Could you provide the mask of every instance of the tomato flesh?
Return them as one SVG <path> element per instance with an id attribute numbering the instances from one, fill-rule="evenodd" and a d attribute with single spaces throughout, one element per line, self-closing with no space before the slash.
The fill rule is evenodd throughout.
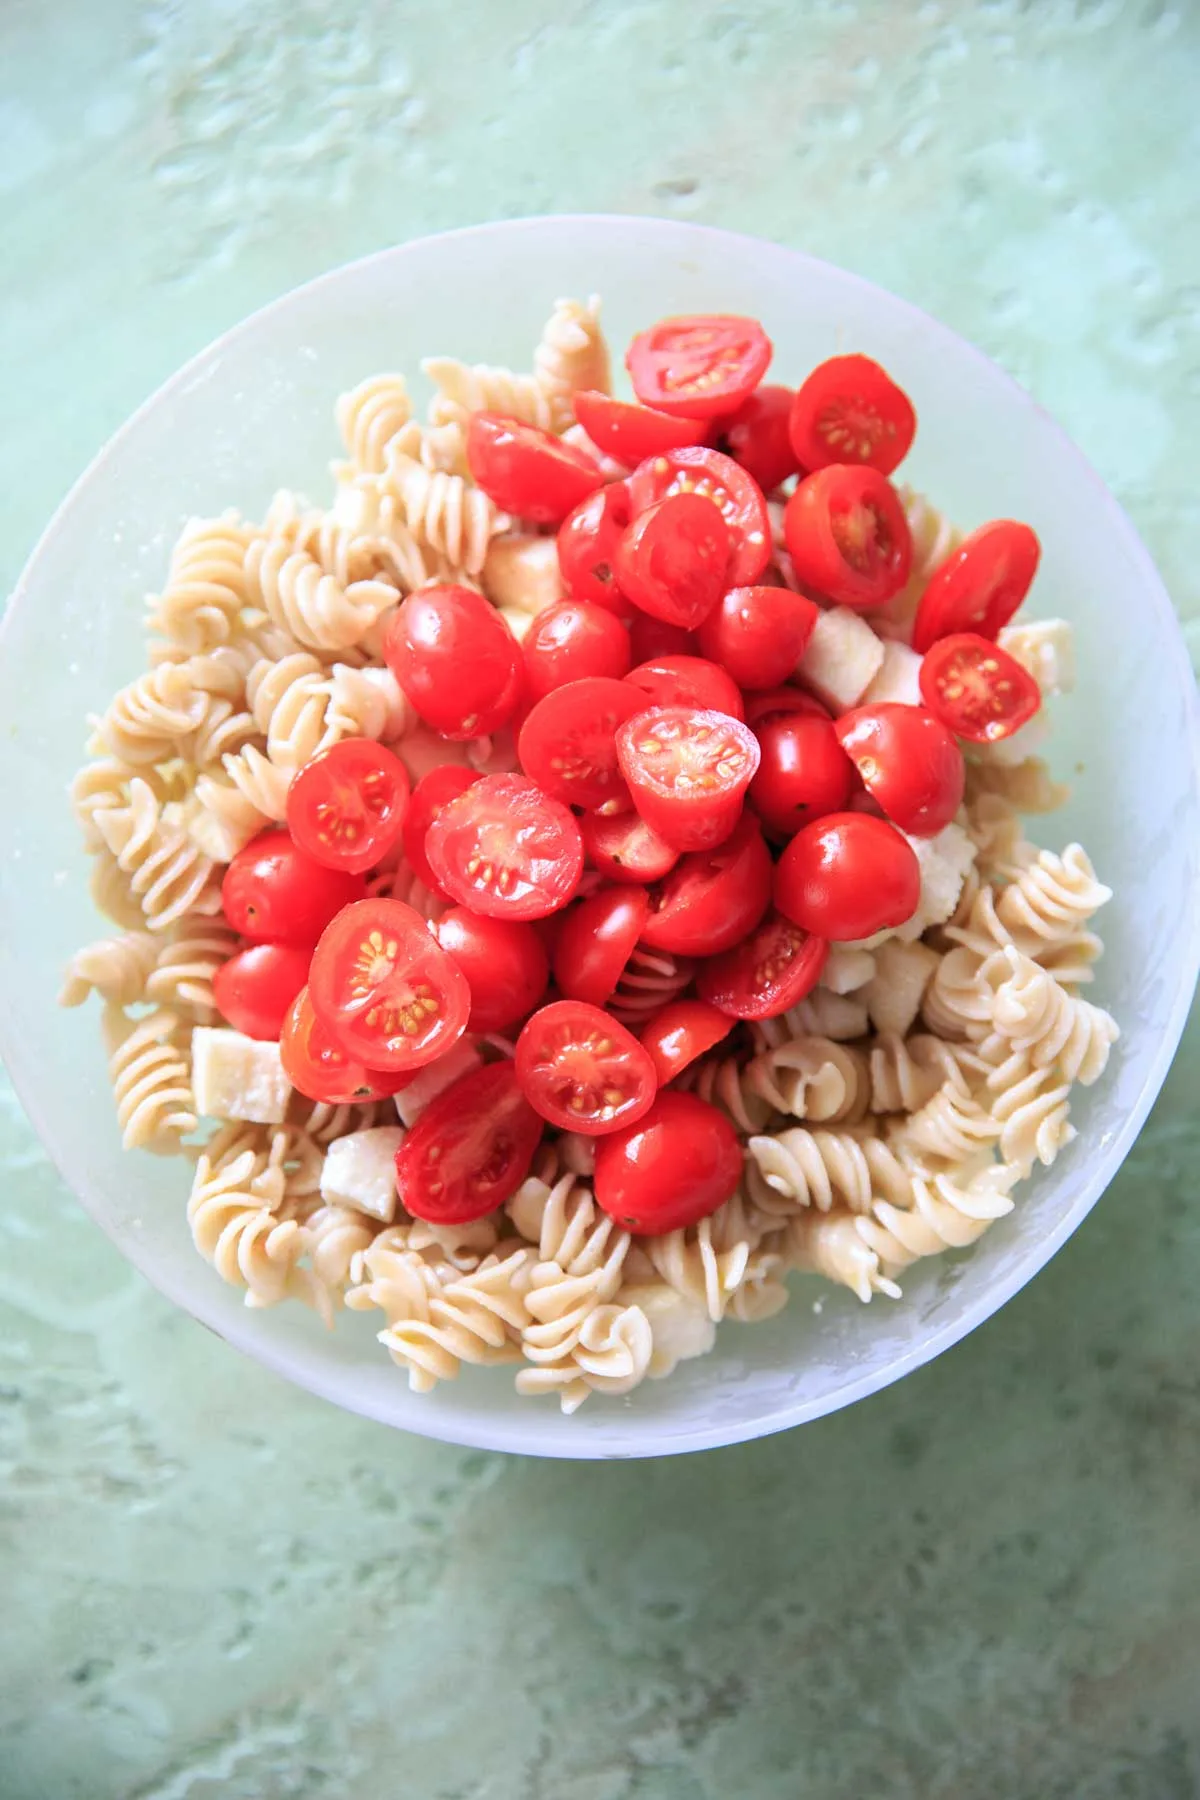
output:
<path id="1" fill-rule="evenodd" d="M 729 528 L 721 511 L 709 498 L 686 492 L 671 495 L 639 512 L 617 545 L 615 565 L 616 582 L 625 596 L 650 616 L 689 630 L 697 626 L 716 603 L 724 589 L 731 544 Z"/>
<path id="2" fill-rule="evenodd" d="M 531 704 L 565 683 L 589 677 L 622 678 L 630 667 L 629 634 L 615 614 L 606 608 L 573 599 L 548 608 L 536 617 L 522 644 L 526 698 Z"/>
<path id="3" fill-rule="evenodd" d="M 912 557 L 911 532 L 898 496 L 884 476 L 868 466 L 833 465 L 803 479 L 789 500 L 784 515 L 785 542 L 799 581 L 837 603 L 856 608 L 878 608 L 896 595 L 908 580 Z"/>
<path id="4" fill-rule="evenodd" d="M 758 926 L 770 903 L 773 873 L 771 858 L 756 819 L 744 814 L 731 836 L 718 848 L 686 855 L 649 894 L 648 915 L 641 926 L 641 941 L 651 948 L 691 957 L 709 956 L 730 949 Z"/>
<path id="5" fill-rule="evenodd" d="M 648 456 L 664 451 L 704 442 L 708 422 L 678 417 L 655 408 L 632 404 L 602 393 L 584 390 L 574 395 L 575 417 L 593 444 L 601 451 L 630 468 Z"/>
<path id="6" fill-rule="evenodd" d="M 447 763 L 431 770 L 419 780 L 412 794 L 402 828 L 402 842 L 405 857 L 413 871 L 427 888 L 436 890 L 438 882 L 426 855 L 425 844 L 429 827 L 447 804 L 476 783 L 481 778 L 474 770 Z"/>
<path id="7" fill-rule="evenodd" d="M 912 647 L 924 654 L 938 638 L 968 632 L 992 639 L 1019 609 L 1030 589 L 1040 560 L 1040 541 L 1030 526 L 1012 520 L 992 521 L 973 532 L 933 571 L 922 595 L 913 625 Z"/>
<path id="8" fill-rule="evenodd" d="M 394 677 L 422 719 L 447 739 L 464 740 L 494 732 L 511 718 L 520 697 L 522 672 L 519 647 L 501 616 L 481 594 L 448 582 L 425 587 L 410 595 L 385 627 L 382 653 Z"/>
<path id="9" fill-rule="evenodd" d="M 751 393 L 737 411 L 719 422 L 718 448 L 739 463 L 753 478 L 765 494 L 770 494 L 801 467 L 792 444 L 789 427 L 794 395 L 791 389 L 778 385 L 764 384 Z"/>
<path id="10" fill-rule="evenodd" d="M 906 395 L 879 364 L 859 353 L 830 358 L 814 370 L 796 392 L 788 425 L 792 446 L 800 467 L 811 471 L 835 464 L 857 463 L 870 466 L 889 476 L 907 453 L 915 436 L 916 415 Z"/>
<path id="11" fill-rule="evenodd" d="M 312 947 L 331 919 L 345 906 L 364 897 L 366 883 L 362 875 L 323 866 L 298 847 L 286 830 L 267 830 L 254 839 L 232 858 L 222 882 L 222 908 L 226 919 L 235 931 L 248 939 Z"/>
<path id="12" fill-rule="evenodd" d="M 294 840 L 310 857 L 326 866 L 362 873 L 380 864 L 400 839 L 410 788 L 407 768 L 393 752 L 368 739 L 344 739 L 312 758 L 293 778 L 287 794 L 287 821 Z"/>
<path id="13" fill-rule="evenodd" d="M 410 1078 L 410 1073 L 373 1070 L 348 1054 L 314 1012 L 307 986 L 294 997 L 280 1030 L 280 1055 L 283 1068 L 292 1086 L 309 1099 L 331 1105 L 345 1105 L 387 1098 L 402 1089 Z"/>
<path id="14" fill-rule="evenodd" d="M 769 714 L 755 726 L 761 750 L 761 762 L 748 791 L 748 802 L 772 834 L 790 836 L 817 817 L 846 808 L 854 785 L 854 768 L 840 743 L 833 723 L 819 710 L 800 709 Z"/>
<path id="15" fill-rule="evenodd" d="M 634 810 L 614 815 L 587 813 L 580 821 L 586 857 L 590 866 L 611 881 L 627 883 L 651 883 L 664 877 L 678 860 L 680 853 L 658 836 Z"/>
<path id="16" fill-rule="evenodd" d="M 707 419 L 737 407 L 762 379 L 772 356 L 772 344 L 758 320 L 734 315 L 689 315 L 665 319 L 633 339 L 625 360 L 639 401 L 679 417 Z"/>
<path id="17" fill-rule="evenodd" d="M 460 969 L 433 938 L 422 916 L 399 901 L 377 898 L 346 907 L 324 932 L 313 954 L 308 987 L 316 1016 L 346 1052 L 373 1068 L 403 1071 L 415 1069 L 435 1060 L 455 1043 L 465 1029 L 470 1007 L 470 989 Z"/>
<path id="18" fill-rule="evenodd" d="M 928 709 L 904 704 L 881 703 L 854 709 L 840 716 L 834 728 L 839 742 L 853 762 L 865 786 L 888 818 L 906 833 L 916 836 L 933 836 L 953 819 L 963 799 L 965 773 L 962 754 L 952 732 Z"/>
<path id="19" fill-rule="evenodd" d="M 484 777 L 442 809 L 430 825 L 425 848 L 438 887 L 475 913 L 518 920 L 543 918 L 567 903 L 579 885 L 584 854 L 578 823 L 566 806 L 543 792 L 535 782 L 518 775 L 502 774 Z"/>
<path id="20" fill-rule="evenodd" d="M 679 1231 L 714 1213 L 736 1190 L 742 1174 L 743 1152 L 735 1129 L 720 1111 L 697 1096 L 663 1089 L 641 1121 L 602 1140 L 597 1147 L 594 1190 L 597 1203 L 625 1229 L 640 1236 Z"/>
<path id="21" fill-rule="evenodd" d="M 212 978 L 213 995 L 219 1014 L 232 1027 L 247 1036 L 264 1041 L 278 1041 L 287 1014 L 307 980 L 310 957 L 307 949 L 281 944 L 256 944 L 238 953 L 219 967 Z"/>
<path id="22" fill-rule="evenodd" d="M 697 991 L 704 1001 L 732 1018 L 757 1019 L 780 1016 L 799 1003 L 817 983 L 828 953 L 828 941 L 805 930 L 776 911 L 769 912 L 757 929 L 733 949 L 702 964 L 697 977 Z"/>
<path id="23" fill-rule="evenodd" d="M 627 885 L 604 889 L 579 902 L 564 914 L 555 942 L 553 957 L 554 978 L 562 995 L 600 1007 L 612 996 L 649 915 L 650 899 L 645 887 Z"/>
<path id="24" fill-rule="evenodd" d="M 643 1116 L 653 1103 L 657 1083 L 651 1059 L 632 1034 L 601 1008 L 573 999 L 546 1005 L 526 1023 L 517 1042 L 515 1064 L 517 1078 L 531 1106 L 552 1125 L 591 1136 L 613 1132 Z"/>
<path id="25" fill-rule="evenodd" d="M 708 658 L 682 654 L 667 654 L 644 661 L 631 670 L 624 679 L 647 697 L 643 704 L 658 707 L 689 707 L 720 712 L 740 721 L 744 715 L 743 700 L 736 681 L 718 663 Z"/>
<path id="26" fill-rule="evenodd" d="M 756 585 L 729 588 L 699 627 L 700 643 L 706 657 L 721 665 L 739 687 L 754 690 L 771 690 L 792 676 L 810 638 L 820 611 L 814 602 L 785 588 Z"/>
<path id="27" fill-rule="evenodd" d="M 734 1027 L 731 1017 L 704 1001 L 683 999 L 666 1004 L 640 1032 L 640 1040 L 654 1065 L 660 1088 L 675 1079 L 683 1070 L 723 1039 Z"/>
<path id="28" fill-rule="evenodd" d="M 1041 706 L 1041 692 L 1033 675 L 1012 656 L 982 635 L 962 633 L 939 639 L 924 655 L 919 675 L 921 694 L 930 710 L 957 736 L 978 743 L 997 742 L 1010 736 L 1033 717 Z"/>
<path id="29" fill-rule="evenodd" d="M 917 909 L 921 887 L 920 865 L 912 848 L 893 825 L 870 814 L 847 812 L 824 817 L 803 828 L 786 848 L 776 868 L 775 903 L 780 912 L 807 931 L 834 941 L 859 940 L 906 922 Z"/>
<path id="30" fill-rule="evenodd" d="M 466 1223 L 491 1213 L 511 1197 L 526 1176 L 543 1131 L 543 1122 L 525 1098 L 510 1062 L 489 1064 L 458 1079 L 432 1101 L 401 1143 L 395 1157 L 396 1183 L 401 1203 L 412 1216 L 436 1224 Z"/>
<path id="31" fill-rule="evenodd" d="M 522 768 L 546 793 L 562 803 L 594 809 L 625 795 L 624 783 L 617 763 L 616 734 L 620 725 L 644 705 L 636 690 L 612 678 L 592 677 L 565 684 L 544 697 L 530 710 L 518 738 L 518 753 Z"/>
<path id="32" fill-rule="evenodd" d="M 617 586 L 613 568 L 616 546 L 633 516 L 628 487 L 624 482 L 613 482 L 595 491 L 579 504 L 562 523 L 557 536 L 557 552 L 564 585 L 571 597 L 601 606 L 622 616 L 632 610 Z"/>
<path id="33" fill-rule="evenodd" d="M 745 725 L 723 713 L 674 706 L 640 713 L 623 724 L 617 735 L 618 761 L 639 813 L 664 840 L 682 850 L 705 850 L 723 842 L 736 826 L 746 789 L 757 768 L 760 754 L 757 740 Z"/>
<path id="34" fill-rule="evenodd" d="M 480 412 L 469 415 L 466 450 L 467 460 L 473 479 L 502 511 L 538 524 L 559 525 L 575 507 L 604 482 L 603 473 L 595 458 L 541 429 L 497 414 Z"/>
<path id="35" fill-rule="evenodd" d="M 471 995 L 467 1030 L 479 1034 L 503 1031 L 525 1017 L 543 996 L 549 973 L 547 953 L 533 924 L 478 914 L 457 906 L 443 915 L 434 930 L 438 942 L 462 972 L 468 983 Z"/>
<path id="36" fill-rule="evenodd" d="M 701 445 L 664 453 L 646 460 L 633 472 L 628 484 L 634 516 L 671 495 L 696 494 L 712 500 L 723 515 L 730 532 L 731 552 L 726 578 L 729 586 L 756 584 L 771 558 L 771 536 L 770 521 L 763 493 L 751 476 L 729 457 Z"/>

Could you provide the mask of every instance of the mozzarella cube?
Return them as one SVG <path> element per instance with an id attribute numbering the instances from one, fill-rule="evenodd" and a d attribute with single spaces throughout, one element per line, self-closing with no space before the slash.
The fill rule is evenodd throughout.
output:
<path id="1" fill-rule="evenodd" d="M 397 1202 L 395 1155 L 406 1134 L 402 1128 L 385 1126 L 358 1131 L 334 1140 L 328 1147 L 322 1170 L 320 1188 L 322 1198 L 328 1204 L 352 1208 L 386 1224 L 392 1223 Z"/>
<path id="2" fill-rule="evenodd" d="M 622 1291 L 621 1304 L 639 1306 L 650 1324 L 652 1339 L 652 1350 L 647 1372 L 651 1380 L 668 1376 L 681 1361 L 705 1355 L 713 1348 L 716 1327 L 706 1307 L 662 1282 L 650 1285 L 629 1287 Z"/>
<path id="3" fill-rule="evenodd" d="M 869 951 L 835 943 L 830 946 L 819 980 L 819 985 L 838 995 L 844 995 L 857 991 L 870 982 L 876 971 L 875 959 Z"/>
<path id="4" fill-rule="evenodd" d="M 980 760 L 1012 767 L 1033 757 L 1044 747 L 1050 733 L 1050 722 L 1047 709 L 1044 704 L 1026 723 L 1006 738 L 973 747 Z"/>
<path id="5" fill-rule="evenodd" d="M 463 1038 L 439 1059 L 421 1069 L 408 1084 L 394 1096 L 396 1109 L 404 1126 L 411 1128 L 429 1104 L 457 1079 L 479 1067 L 481 1063 L 473 1038 Z"/>
<path id="6" fill-rule="evenodd" d="M 916 915 L 898 928 L 896 935 L 903 940 L 912 941 L 922 935 L 924 931 L 949 919 L 956 908 L 966 875 L 975 860 L 976 848 L 968 833 L 953 821 L 933 837 L 923 838 L 909 837 L 908 841 L 916 854 L 921 868 L 921 893 Z"/>
<path id="7" fill-rule="evenodd" d="M 835 712 L 845 710 L 857 703 L 880 669 L 884 658 L 884 643 L 861 617 L 849 608 L 839 607 L 820 613 L 795 672 L 806 685 Z"/>
<path id="8" fill-rule="evenodd" d="M 1044 696 L 1070 692 L 1075 683 L 1073 628 L 1068 621 L 1061 619 L 1018 621 L 1001 629 L 997 638 L 998 644 L 1034 676 Z"/>
<path id="9" fill-rule="evenodd" d="M 564 596 L 555 537 L 505 533 L 493 538 L 488 549 L 480 584 L 494 604 L 502 608 L 512 607 L 532 616 L 561 600 Z"/>
<path id="10" fill-rule="evenodd" d="M 895 1033 L 902 1037 L 908 1033 L 917 1017 L 925 990 L 940 960 L 938 953 L 920 942 L 908 943 L 893 939 L 881 945 L 875 953 L 876 973 L 859 995 L 865 1001 L 872 1024 L 877 1031 Z"/>
<path id="11" fill-rule="evenodd" d="M 192 1076 L 196 1110 L 207 1117 L 275 1125 L 284 1121 L 292 1086 L 283 1070 L 278 1043 L 256 1040 L 228 1028 L 197 1027 L 192 1034 Z"/>
<path id="12" fill-rule="evenodd" d="M 883 647 L 883 657 L 879 668 L 861 698 L 861 704 L 868 705 L 878 703 L 924 704 L 919 685 L 919 675 L 923 658 L 907 644 L 899 641 L 886 641 Z"/>

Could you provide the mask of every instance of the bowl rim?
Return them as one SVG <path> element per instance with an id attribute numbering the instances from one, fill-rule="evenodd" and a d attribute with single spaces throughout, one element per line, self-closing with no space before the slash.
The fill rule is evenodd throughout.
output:
<path id="1" fill-rule="evenodd" d="M 102 1214 L 98 1185 L 89 1180 L 85 1157 L 56 1142 L 11 1014 L 0 1007 L 0 1052 L 16 1094 L 53 1163 L 81 1204 L 129 1262 L 168 1300 L 235 1350 L 291 1383 L 349 1412 L 392 1428 L 459 1446 L 564 1460 L 618 1460 L 679 1454 L 748 1442 L 830 1414 L 889 1386 L 946 1351 L 990 1318 L 1043 1269 L 1091 1210 L 1122 1165 L 1164 1083 L 1186 1024 L 1200 971 L 1200 906 L 1193 911 L 1171 1009 L 1135 1100 L 1114 1135 L 1098 1147 L 1071 1209 L 1053 1230 L 1033 1241 L 1014 1269 L 918 1344 L 884 1365 L 830 1388 L 818 1398 L 780 1407 L 774 1413 L 662 1436 L 664 1421 L 655 1421 L 654 1442 L 622 1448 L 565 1427 L 560 1442 L 524 1442 L 510 1420 L 492 1430 L 486 1414 L 466 1420 L 442 1413 L 433 1398 L 424 1417 L 400 1424 L 369 1396 L 344 1393 L 322 1364 L 294 1367 L 285 1338 L 262 1340 L 223 1316 L 219 1321 L 182 1294 L 141 1245 L 122 1242 Z M 658 230 L 679 240 L 716 242 L 730 257 L 768 249 L 804 270 L 820 270 L 905 314 L 921 329 L 945 336 L 1008 389 L 1015 405 L 1032 409 L 1096 490 L 1115 530 L 1125 538 L 1145 589 L 1141 603 L 1152 606 L 1175 653 L 1169 673 L 1184 695 L 1193 787 L 1200 792 L 1200 701 L 1178 618 L 1153 559 L 1125 511 L 1080 448 L 1048 411 L 993 359 L 932 314 L 853 271 L 772 240 L 719 227 L 643 214 L 563 212 L 530 215 L 430 232 L 337 265 L 275 297 L 220 333 L 153 390 L 97 451 L 55 509 L 17 577 L 0 625 L 0 656 L 5 654 L 15 618 L 43 554 L 86 489 L 101 476 L 148 415 L 201 374 L 237 336 L 268 323 L 274 313 L 371 265 L 402 259 L 436 241 L 511 236 L 547 227 Z"/>

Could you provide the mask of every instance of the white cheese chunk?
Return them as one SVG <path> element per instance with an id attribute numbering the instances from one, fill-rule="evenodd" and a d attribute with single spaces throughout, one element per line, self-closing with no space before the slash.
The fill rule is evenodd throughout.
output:
<path id="1" fill-rule="evenodd" d="M 207 1117 L 267 1124 L 283 1123 L 292 1089 L 281 1063 L 279 1043 L 252 1039 L 230 1028 L 197 1027 L 192 1034 L 193 1082 L 196 1110 Z"/>
<path id="2" fill-rule="evenodd" d="M 835 711 L 845 710 L 858 702 L 882 666 L 884 655 L 884 643 L 860 616 L 849 608 L 839 607 L 820 613 L 796 670 L 803 683 Z"/>
<path id="3" fill-rule="evenodd" d="M 481 575 L 481 585 L 492 602 L 502 608 L 513 607 L 533 617 L 564 597 L 555 537 L 520 534 L 503 534 L 492 538 Z"/>
<path id="4" fill-rule="evenodd" d="M 906 942 L 891 938 L 875 952 L 876 973 L 861 991 L 860 996 L 865 1002 L 873 1025 L 877 1031 L 906 1035 L 916 1020 L 925 990 L 940 960 L 937 952 L 920 942 Z"/>
<path id="5" fill-rule="evenodd" d="M 1061 619 L 1017 621 L 1001 629 L 997 638 L 998 645 L 1011 655 L 1035 677 L 1044 696 L 1071 692 L 1075 682 L 1073 627 L 1068 621 Z"/>
<path id="6" fill-rule="evenodd" d="M 887 928 L 855 943 L 853 947 L 871 950 L 895 938 L 910 942 L 922 936 L 925 931 L 948 920 L 956 908 L 966 875 L 975 860 L 976 847 L 965 830 L 953 821 L 934 837 L 922 838 L 905 836 L 917 857 L 921 875 L 921 891 L 916 911 L 909 920 L 895 928 Z"/>
<path id="7" fill-rule="evenodd" d="M 875 960 L 870 952 L 841 944 L 831 944 L 818 984 L 838 995 L 846 995 L 864 987 L 875 974 Z"/>
<path id="8" fill-rule="evenodd" d="M 355 1132 L 334 1140 L 328 1147 L 322 1169 L 320 1192 L 327 1204 L 353 1208 L 388 1225 L 393 1219 L 397 1202 L 394 1158 L 405 1135 L 401 1127 L 382 1126 Z"/>
<path id="9" fill-rule="evenodd" d="M 879 669 L 861 697 L 861 704 L 894 703 L 924 705 L 919 684 L 919 674 L 923 658 L 908 645 L 898 641 L 886 641 L 883 647 L 883 657 Z"/>
<path id="10" fill-rule="evenodd" d="M 438 1060 L 421 1069 L 413 1079 L 395 1095 L 395 1105 L 402 1123 L 407 1127 L 414 1125 L 428 1105 L 456 1080 L 480 1066 L 481 1060 L 475 1048 L 475 1039 L 464 1037 Z"/>

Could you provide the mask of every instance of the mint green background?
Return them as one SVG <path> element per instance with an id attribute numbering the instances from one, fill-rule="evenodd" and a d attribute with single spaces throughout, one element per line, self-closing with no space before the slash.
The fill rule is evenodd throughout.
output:
<path id="1" fill-rule="evenodd" d="M 61 1187 L 7 1089 L 0 1094 L 0 1800 L 268 1800 L 382 1793 L 434 1800 L 1181 1800 L 1200 1793 L 1200 1328 L 1196 1158 L 1200 1035 L 1193 1025 L 1159 1106 L 1118 1182 L 1058 1259 L 996 1319 L 940 1362 L 850 1412 L 756 1446 L 652 1465 L 529 1464 L 393 1436 L 288 1389 L 173 1312 L 128 1269 Z M 1200 10 L 1183 0 L 908 5 L 647 0 L 393 0 L 156 0 L 6 0 L 0 22 L 0 584 L 7 588 L 48 513 L 95 448 L 152 386 L 218 330 L 297 281 L 361 252 L 442 226 L 554 208 L 662 212 L 764 233 L 857 269 L 935 312 L 1007 365 L 1073 431 L 1143 530 L 1200 651 L 1196 447 L 1200 439 Z"/>

